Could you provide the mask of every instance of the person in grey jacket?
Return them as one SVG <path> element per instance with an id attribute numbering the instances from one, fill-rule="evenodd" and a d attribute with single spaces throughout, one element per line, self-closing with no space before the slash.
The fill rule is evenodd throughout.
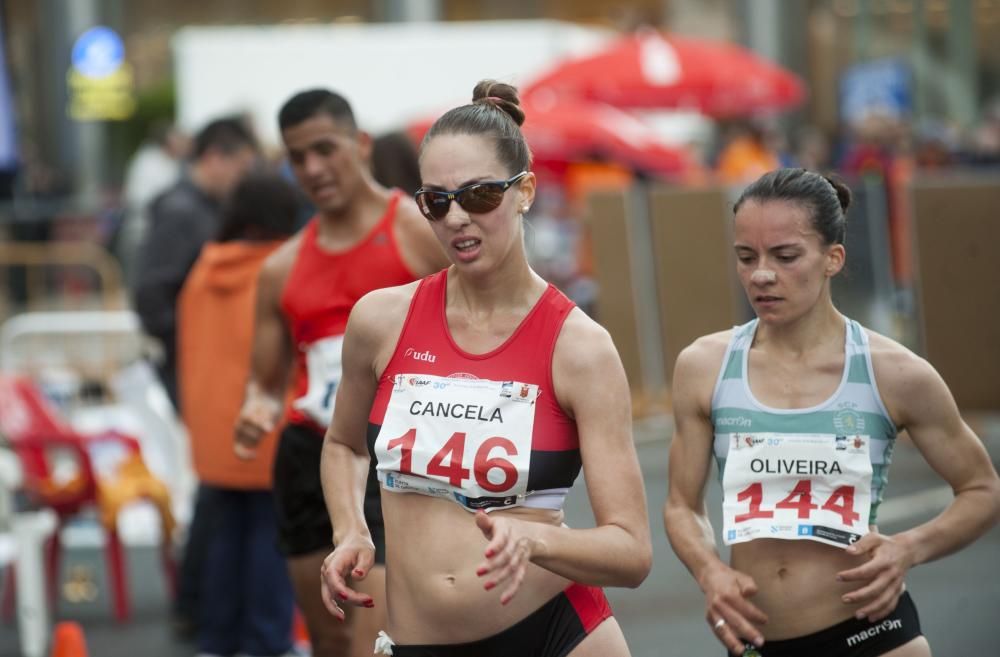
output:
<path id="1" fill-rule="evenodd" d="M 157 367 L 159 376 L 174 406 L 178 405 L 176 373 L 176 305 L 178 294 L 203 245 L 219 231 L 222 203 L 238 181 L 256 162 L 258 154 L 257 144 L 251 132 L 239 118 L 223 118 L 208 123 L 195 137 L 192 160 L 185 174 L 178 182 L 154 199 L 150 207 L 150 227 L 140 251 L 140 256 L 136 268 L 135 308 L 147 333 L 161 341 L 165 358 Z"/>

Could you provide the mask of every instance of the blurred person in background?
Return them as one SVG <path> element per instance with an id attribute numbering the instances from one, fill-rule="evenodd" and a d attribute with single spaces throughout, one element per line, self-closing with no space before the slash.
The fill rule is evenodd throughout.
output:
<path id="1" fill-rule="evenodd" d="M 630 652 L 600 586 L 638 586 L 650 571 L 651 549 L 643 485 L 632 440 L 630 396 L 622 364 L 608 333 L 530 269 L 525 251 L 523 217 L 536 197 L 530 152 L 519 127 L 525 118 L 515 88 L 488 80 L 476 85 L 471 103 L 448 111 L 431 126 L 421 147 L 419 206 L 453 265 L 418 282 L 373 292 L 356 304 L 344 340 L 343 380 L 323 450 L 322 477 L 337 546 L 323 564 L 323 599 L 335 618 L 374 602 L 363 586 L 368 572 L 377 563 L 382 530 L 361 511 L 371 498 L 359 474 L 376 462 L 385 523 L 388 623 L 375 652 L 398 657 L 625 656 Z M 575 530 L 563 525 L 563 502 L 583 466 L 597 527 Z"/>
<path id="2" fill-rule="evenodd" d="M 869 330 L 841 314 L 831 300 L 830 283 L 845 264 L 846 211 L 852 194 L 840 181 L 795 168 L 768 173 L 747 188 L 734 206 L 734 240 L 737 273 L 758 318 L 742 326 L 700 338 L 678 356 L 673 382 L 675 429 L 669 457 L 669 492 L 663 515 L 669 541 L 706 596 L 706 621 L 730 653 L 747 657 L 865 657 L 869 656 L 924 657 L 931 655 L 905 582 L 908 569 L 957 551 L 990 529 L 1000 517 L 1000 480 L 982 443 L 962 419 L 947 385 L 930 364 L 894 341 Z M 896 534 L 881 534 L 875 525 L 896 438 L 902 430 L 955 493 L 951 504 L 931 521 Z M 731 564 L 721 561 L 703 498 L 714 453 L 724 494 L 722 535 L 731 549 Z"/>
<path id="3" fill-rule="evenodd" d="M 163 360 L 156 365 L 157 373 L 174 407 L 178 409 L 176 338 L 176 303 L 182 287 L 204 244 L 219 233 L 222 205 L 238 181 L 257 162 L 257 142 L 242 121 L 234 118 L 223 118 L 208 123 L 194 138 L 192 161 L 183 177 L 153 201 L 150 207 L 150 224 L 136 267 L 135 307 L 145 331 L 159 340 L 163 350 Z M 192 637 L 197 630 L 202 569 L 208 532 L 204 522 L 215 513 L 199 489 L 187 533 L 174 608 L 174 628 L 180 637 Z"/>
<path id="4" fill-rule="evenodd" d="M 374 289 L 406 283 L 443 267 L 447 260 L 412 199 L 377 183 L 371 173 L 372 138 L 358 128 L 350 105 L 341 95 L 318 88 L 296 94 L 282 106 L 277 120 L 293 173 L 317 211 L 311 222 L 266 261 L 260 277 L 251 371 L 236 431 L 237 447 L 250 459 L 262 439 L 275 429 L 282 412 L 287 382 L 291 374 L 295 399 L 288 408 L 275 459 L 274 487 L 278 516 L 280 545 L 286 556 L 298 604 L 308 627 L 314 657 L 371 655 L 373 642 L 384 617 L 384 568 L 374 567 L 362 585 L 368 597 L 378 602 L 375 614 L 349 616 L 346 623 L 333 622 L 324 608 L 316 577 L 334 539 L 320 484 L 320 453 L 341 378 L 341 345 L 349 313 L 358 299 Z M 372 527 L 382 526 L 377 483 L 371 484 L 375 493 L 363 506 Z M 381 548 L 376 561 L 384 561 Z"/>
<path id="5" fill-rule="evenodd" d="M 719 153 L 716 169 L 717 174 L 723 183 L 737 185 L 746 184 L 768 171 L 781 167 L 780 156 L 775 146 L 777 138 L 774 133 L 779 129 L 771 121 L 760 119 L 751 119 L 734 125 L 725 145 Z"/>
<path id="6" fill-rule="evenodd" d="M 116 241 L 116 253 L 121 264 L 129 289 L 134 288 L 136 260 L 140 248 L 149 229 L 149 206 L 154 199 L 177 182 L 182 174 L 184 161 L 190 148 L 190 140 L 178 129 L 167 121 L 157 121 L 150 126 L 149 135 L 132 157 L 126 167 L 123 188 L 124 212 Z"/>
<path id="7" fill-rule="evenodd" d="M 411 197 L 420 186 L 420 177 L 417 150 L 410 138 L 403 132 L 389 132 L 374 138 L 372 145 L 372 169 L 374 179 L 380 184 L 391 189 L 400 189 Z"/>
<path id="8" fill-rule="evenodd" d="M 828 171 L 831 167 L 831 153 L 829 140 L 826 135 L 818 126 L 805 126 L 797 133 L 797 143 L 795 153 L 795 166 L 811 171 Z"/>
<path id="9" fill-rule="evenodd" d="M 276 173 L 252 172 L 239 182 L 226 206 L 219 235 L 203 248 L 184 285 L 178 303 L 178 353 L 183 420 L 189 432 L 194 468 L 200 482 L 200 495 L 211 498 L 212 515 L 204 521 L 210 528 L 202 572 L 198 637 L 198 648 L 203 655 L 273 657 L 290 651 L 294 601 L 290 579 L 277 543 L 277 526 L 271 489 L 271 470 L 277 437 L 272 433 L 260 443 L 255 460 L 239 459 L 233 451 L 232 429 L 239 412 L 250 361 L 257 279 L 265 258 L 293 234 L 298 205 L 296 191 Z"/>
<path id="10" fill-rule="evenodd" d="M 375 181 L 384 187 L 391 189 L 399 189 L 411 196 L 420 186 L 416 147 L 404 132 L 390 132 L 373 138 L 371 158 L 372 174 Z M 296 188 L 299 192 L 302 200 L 297 226 L 304 227 L 317 211 L 307 196 L 296 184 Z M 283 157 L 279 168 L 286 180 L 295 181 L 295 175 L 291 164 Z"/>
<path id="11" fill-rule="evenodd" d="M 975 166 L 994 167 L 1000 167 L 1000 96 L 986 105 L 980 122 L 973 130 L 963 156 L 963 160 Z"/>
<path id="12" fill-rule="evenodd" d="M 839 168 L 846 176 L 864 179 L 866 193 L 884 192 L 884 211 L 888 220 L 893 281 L 899 289 L 909 289 L 913 283 L 911 216 L 909 209 L 909 185 L 915 172 L 915 142 L 910 122 L 879 109 L 872 109 L 848 129 L 847 143 L 841 156 Z"/>
<path id="13" fill-rule="evenodd" d="M 176 301 L 181 288 L 203 245 L 219 231 L 221 206 L 237 182 L 256 163 L 258 152 L 256 140 L 242 121 L 235 118 L 223 118 L 208 123 L 194 138 L 192 160 L 184 177 L 155 199 L 149 209 L 150 219 L 149 230 L 141 248 L 136 270 L 135 306 L 145 331 L 161 341 L 165 357 L 156 369 L 172 402 L 177 407 L 176 350 Z"/>
<path id="14" fill-rule="evenodd" d="M 960 147 L 959 130 L 945 121 L 929 120 L 920 123 L 915 127 L 913 139 L 914 139 L 912 158 L 917 169 L 924 170 L 947 169 L 957 164 Z"/>

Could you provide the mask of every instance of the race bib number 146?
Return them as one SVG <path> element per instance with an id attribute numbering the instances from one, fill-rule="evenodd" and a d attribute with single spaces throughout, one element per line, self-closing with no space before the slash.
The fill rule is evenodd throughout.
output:
<path id="1" fill-rule="evenodd" d="M 393 492 L 414 492 L 452 499 L 468 509 L 516 506 L 527 492 L 527 477 L 530 466 L 532 434 L 538 385 L 524 383 L 403 374 L 397 376 L 375 448 L 379 478 L 383 487 Z"/>

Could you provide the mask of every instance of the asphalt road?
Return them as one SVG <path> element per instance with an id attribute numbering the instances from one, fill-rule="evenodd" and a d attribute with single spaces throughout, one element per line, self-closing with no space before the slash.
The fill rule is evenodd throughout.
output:
<path id="1" fill-rule="evenodd" d="M 654 569 L 642 586 L 634 590 L 608 589 L 608 595 L 616 616 L 624 630 L 634 657 L 722 657 L 724 652 L 704 621 L 703 599 L 692 578 L 670 550 L 662 528 L 661 509 L 666 493 L 668 423 L 650 423 L 637 427 L 637 442 L 644 474 L 654 545 Z M 975 657 L 1000 654 L 995 632 L 1000 621 L 1000 527 L 960 553 L 912 570 L 907 585 L 916 602 L 924 631 L 937 657 Z M 60 601 L 56 618 L 78 620 L 84 625 L 90 657 L 191 657 L 197 653 L 194 645 L 177 641 L 170 631 L 164 584 L 155 550 L 147 547 L 131 547 L 128 554 L 133 617 L 129 623 L 118 625 L 111 618 L 101 554 L 92 548 L 78 548 L 67 553 L 63 568 L 64 577 L 80 577 L 96 585 L 94 600 L 81 602 Z M 881 512 L 883 532 L 892 533 L 921 522 L 940 510 L 949 498 L 940 481 L 913 448 L 904 442 L 896 450 L 885 503 Z M 567 504 L 567 524 L 585 527 L 593 523 L 583 486 L 578 482 Z M 994 417 L 991 424 L 976 423 L 995 464 L 1000 464 L 1000 422 Z M 16 624 L 10 618 L 0 622 L 0 657 L 18 656 Z M 719 488 L 714 482 L 708 496 L 714 524 L 718 528 Z"/>

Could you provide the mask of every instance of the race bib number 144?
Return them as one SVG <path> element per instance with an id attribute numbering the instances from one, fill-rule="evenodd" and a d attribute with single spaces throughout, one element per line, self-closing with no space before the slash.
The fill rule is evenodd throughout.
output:
<path id="1" fill-rule="evenodd" d="M 758 538 L 813 540 L 842 547 L 852 544 L 868 531 L 872 470 L 869 454 L 869 436 L 837 436 L 829 434 L 782 434 L 748 433 L 730 435 L 724 474 L 723 535 L 726 544 L 740 543 Z"/>

